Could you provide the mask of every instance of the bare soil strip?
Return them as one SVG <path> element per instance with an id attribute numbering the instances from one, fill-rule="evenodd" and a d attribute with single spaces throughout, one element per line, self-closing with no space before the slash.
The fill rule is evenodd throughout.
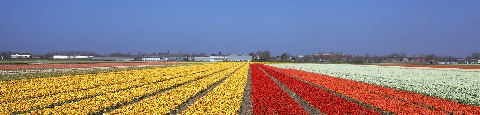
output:
<path id="1" fill-rule="evenodd" d="M 243 115 L 253 115 L 253 111 L 251 95 L 252 84 L 251 77 L 251 72 L 250 67 L 248 73 L 247 82 L 244 90 L 244 94 L 241 106 L 239 111 L 238 114 Z"/>

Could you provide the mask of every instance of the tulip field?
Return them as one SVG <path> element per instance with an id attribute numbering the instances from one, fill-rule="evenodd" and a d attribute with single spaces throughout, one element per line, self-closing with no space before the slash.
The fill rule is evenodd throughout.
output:
<path id="1" fill-rule="evenodd" d="M 157 67 L 85 74 L 0 81 L 0 114 L 182 114 L 186 115 L 205 114 L 473 114 L 480 114 L 480 70 L 475 69 L 415 67 L 341 64 L 314 64 L 276 63 L 219 62 L 163 67 Z"/>

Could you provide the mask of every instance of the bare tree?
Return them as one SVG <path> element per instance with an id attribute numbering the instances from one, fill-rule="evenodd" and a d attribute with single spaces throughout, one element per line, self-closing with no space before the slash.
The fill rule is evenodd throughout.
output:
<path id="1" fill-rule="evenodd" d="M 320 61 L 321 57 L 321 55 L 315 55 L 312 57 L 313 61 L 318 62 Z"/>
<path id="2" fill-rule="evenodd" d="M 107 56 L 114 57 L 128 57 L 129 55 L 128 54 L 124 54 L 120 52 L 114 52 L 116 53 L 112 53 Z"/>
<path id="3" fill-rule="evenodd" d="M 290 58 L 290 54 L 286 53 L 284 53 L 280 56 L 281 60 L 282 61 L 286 61 Z"/>
<path id="4" fill-rule="evenodd" d="M 256 56 L 256 54 L 254 52 L 250 52 L 248 55 L 252 57 L 252 61 L 254 61 Z"/>
<path id="5" fill-rule="evenodd" d="M 264 50 L 266 51 L 261 52 L 260 58 L 266 61 L 270 61 L 270 52 L 268 50 Z"/>
<path id="6" fill-rule="evenodd" d="M 303 62 L 310 62 L 312 60 L 312 56 L 310 55 L 305 55 L 302 59 Z"/>
<path id="7" fill-rule="evenodd" d="M 352 56 L 351 59 L 351 63 L 364 63 L 363 57 L 361 56 Z"/>
<path id="8" fill-rule="evenodd" d="M 371 59 L 369 52 L 368 54 L 367 52 L 364 56 L 364 63 L 370 63 Z"/>
<path id="9" fill-rule="evenodd" d="M 199 56 L 204 57 L 208 56 L 207 55 L 206 53 L 200 53 Z"/>
<path id="10" fill-rule="evenodd" d="M 474 52 L 476 53 L 472 53 L 470 57 L 470 58 L 475 59 L 480 59 L 480 52 Z"/>

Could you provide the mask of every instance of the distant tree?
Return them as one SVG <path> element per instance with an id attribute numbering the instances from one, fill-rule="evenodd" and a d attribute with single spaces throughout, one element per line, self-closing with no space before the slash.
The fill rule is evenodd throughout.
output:
<path id="1" fill-rule="evenodd" d="M 259 56 L 261 55 L 262 51 L 257 51 L 255 54 Z"/>
<path id="2" fill-rule="evenodd" d="M 126 54 L 122 54 L 121 52 L 114 52 L 116 53 L 112 53 L 107 56 L 112 57 L 127 57 L 130 55 Z"/>
<path id="3" fill-rule="evenodd" d="M 347 62 L 351 62 L 354 56 L 351 54 L 347 54 L 344 56 L 342 57 L 347 59 Z"/>
<path id="4" fill-rule="evenodd" d="M 200 53 L 199 56 L 204 57 L 208 56 L 207 55 L 206 53 Z"/>
<path id="5" fill-rule="evenodd" d="M 319 62 L 321 58 L 321 55 L 313 55 L 312 58 L 314 62 Z"/>
<path id="6" fill-rule="evenodd" d="M 370 63 L 371 59 L 369 52 L 368 54 L 367 52 L 364 56 L 364 63 Z"/>
<path id="7" fill-rule="evenodd" d="M 441 60 L 441 57 L 439 57 L 434 54 L 429 54 L 424 56 L 425 60 L 429 62 L 431 64 L 435 64 L 433 63 L 437 62 Z"/>
<path id="8" fill-rule="evenodd" d="M 282 53 L 280 57 L 281 61 L 286 61 L 290 58 L 290 54 L 286 53 L 283 53 L 283 55 Z"/>
<path id="9" fill-rule="evenodd" d="M 329 56 L 331 64 L 332 63 L 339 63 L 341 58 L 343 57 L 343 54 L 342 53 L 338 53 L 330 52 L 331 55 Z"/>
<path id="10" fill-rule="evenodd" d="M 258 58 L 257 61 L 270 61 L 270 52 L 267 50 L 263 51 L 258 51 L 254 54 L 259 57 L 256 58 Z"/>
<path id="11" fill-rule="evenodd" d="M 5 59 L 7 59 L 11 57 L 11 55 L 14 55 L 16 53 L 9 51 L 5 51 L 7 52 L 1 52 L 0 55 L 1 56 Z"/>
<path id="12" fill-rule="evenodd" d="M 456 60 L 457 59 L 453 56 L 443 56 L 441 60 L 441 61 L 448 62 L 455 62 Z"/>
<path id="13" fill-rule="evenodd" d="M 260 56 L 260 58 L 266 61 L 270 61 L 270 56 L 271 58 L 270 54 L 271 55 L 269 51 L 268 50 L 264 50 L 266 51 L 261 52 L 259 56 Z"/>
<path id="14" fill-rule="evenodd" d="M 252 57 L 252 61 L 255 61 L 256 54 L 254 52 L 251 52 L 247 54 Z"/>
<path id="15" fill-rule="evenodd" d="M 382 61 L 380 56 L 375 55 L 372 57 L 373 63 L 381 63 Z"/>
<path id="16" fill-rule="evenodd" d="M 474 52 L 476 53 L 472 53 L 470 57 L 470 58 L 475 59 L 480 59 L 480 52 Z"/>
<path id="17" fill-rule="evenodd" d="M 433 61 L 435 59 L 436 55 L 434 54 L 426 54 L 428 55 L 424 55 L 425 60 L 428 61 Z"/>
<path id="18" fill-rule="evenodd" d="M 363 58 L 365 57 L 359 56 L 352 56 L 351 59 L 351 63 L 364 63 L 364 59 Z"/>
<path id="19" fill-rule="evenodd" d="M 302 59 L 303 62 L 309 62 L 314 58 L 310 55 L 304 55 Z"/>
<path id="20" fill-rule="evenodd" d="M 402 59 L 407 58 L 406 53 L 398 53 L 398 56 L 400 60 L 404 60 Z"/>

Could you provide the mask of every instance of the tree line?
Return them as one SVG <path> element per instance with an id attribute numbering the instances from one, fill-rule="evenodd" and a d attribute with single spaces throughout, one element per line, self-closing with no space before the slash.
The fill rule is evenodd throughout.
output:
<path id="1" fill-rule="evenodd" d="M 335 52 L 310 54 L 299 56 L 294 56 L 289 53 L 284 53 L 278 56 L 272 56 L 270 50 L 265 50 L 263 51 L 251 52 L 247 54 L 252 57 L 252 61 L 263 62 L 269 62 L 273 61 L 280 62 L 317 62 L 340 63 L 381 63 L 404 62 L 420 63 L 429 62 L 455 62 L 459 58 L 452 56 L 445 56 L 433 54 L 421 55 L 408 55 L 405 53 L 400 53 L 394 52 L 390 54 L 381 56 L 371 55 L 367 53 L 363 55 L 354 55 Z M 17 52 L 7 51 L 5 52 L 0 52 L 0 56 L 4 59 L 10 59 L 11 55 L 20 54 L 28 54 L 34 57 L 47 59 L 53 57 L 53 55 L 65 55 L 74 56 L 72 55 L 83 56 L 106 57 L 106 56 L 113 57 L 129 57 L 136 56 L 145 55 L 145 53 L 141 54 L 133 55 L 130 52 L 126 53 L 116 52 L 108 54 L 101 55 L 95 52 L 81 51 L 61 51 L 49 52 L 42 54 L 32 55 L 31 53 L 23 52 Z M 468 56 L 464 57 L 466 59 L 480 59 L 480 52 L 475 52 Z M 206 53 L 194 54 L 192 52 L 191 56 L 206 56 Z"/>
<path id="2" fill-rule="evenodd" d="M 419 55 L 408 55 L 405 53 L 400 53 L 394 52 L 390 54 L 381 56 L 371 55 L 367 53 L 363 55 L 356 55 L 340 53 L 336 52 L 311 54 L 299 56 L 294 56 L 288 53 L 284 53 L 278 56 L 274 56 L 272 57 L 269 51 L 265 50 L 266 51 L 250 52 L 248 55 L 252 56 L 252 60 L 255 61 L 265 62 L 266 61 L 289 62 L 317 62 L 340 63 L 391 63 L 404 62 L 415 63 L 438 62 L 457 62 L 458 57 L 450 56 L 445 56 L 433 54 Z M 480 60 L 480 52 L 474 52 L 470 56 L 462 57 L 460 58 L 469 59 Z"/>

